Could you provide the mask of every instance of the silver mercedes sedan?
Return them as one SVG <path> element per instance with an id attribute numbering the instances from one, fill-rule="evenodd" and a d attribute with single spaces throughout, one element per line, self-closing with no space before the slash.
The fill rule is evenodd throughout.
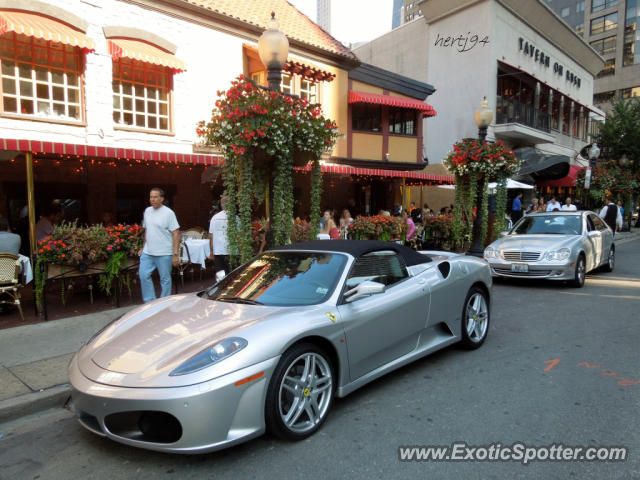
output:
<path id="1" fill-rule="evenodd" d="M 286 439 L 301 440 L 316 432 L 327 418 L 335 396 L 343 397 L 369 382 L 408 363 L 457 342 L 472 350 L 483 344 L 489 330 L 492 282 L 488 265 L 480 259 L 441 252 L 419 253 L 397 244 L 371 241 L 330 240 L 302 243 L 267 251 L 238 268 L 207 291 L 161 298 L 136 308 L 104 328 L 76 353 L 69 365 L 73 404 L 79 423 L 94 433 L 131 446 L 176 453 L 201 453 L 217 450 L 269 432 Z"/>
<path id="2" fill-rule="evenodd" d="M 615 262 L 615 248 L 612 231 L 597 214 L 591 211 L 556 212 L 534 213 L 521 218 L 506 235 L 490 244 L 484 251 L 484 258 L 490 263 L 492 275 L 499 277 L 538 278 L 554 280 L 567 280 L 574 286 L 579 288 L 584 285 L 586 273 L 600 267 L 607 271 L 613 271 Z"/>

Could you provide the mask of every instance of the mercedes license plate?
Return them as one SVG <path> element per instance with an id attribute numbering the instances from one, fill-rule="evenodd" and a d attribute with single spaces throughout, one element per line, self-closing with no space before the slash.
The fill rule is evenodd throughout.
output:
<path id="1" fill-rule="evenodd" d="M 528 271 L 528 264 L 525 264 L 515 263 L 511 265 L 511 271 L 517 273 L 527 273 Z"/>

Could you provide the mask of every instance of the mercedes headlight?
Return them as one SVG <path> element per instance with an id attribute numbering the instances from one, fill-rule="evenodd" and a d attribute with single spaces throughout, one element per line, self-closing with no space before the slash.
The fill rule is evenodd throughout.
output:
<path id="1" fill-rule="evenodd" d="M 548 251 L 544 258 L 549 261 L 563 261 L 569 258 L 571 251 L 569 248 L 562 248 L 558 250 Z"/>
<path id="2" fill-rule="evenodd" d="M 223 340 L 208 348 L 185 362 L 170 373 L 170 377 L 192 373 L 215 364 L 225 359 L 246 347 L 248 343 L 244 338 L 236 337 L 231 337 Z"/>
<path id="3" fill-rule="evenodd" d="M 484 257 L 488 259 L 489 258 L 496 258 L 496 259 L 500 258 L 500 251 L 490 246 L 488 246 L 484 251 Z"/>

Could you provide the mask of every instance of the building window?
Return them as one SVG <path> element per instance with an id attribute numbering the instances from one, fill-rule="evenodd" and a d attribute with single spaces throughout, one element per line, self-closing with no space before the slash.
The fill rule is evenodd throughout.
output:
<path id="1" fill-rule="evenodd" d="M 414 110 L 402 109 L 389 109 L 389 133 L 392 134 L 416 136 L 416 113 Z"/>
<path id="2" fill-rule="evenodd" d="M 614 6 L 618 4 L 618 0 L 592 0 L 592 6 L 591 10 L 593 14 L 594 13 Z"/>
<path id="3" fill-rule="evenodd" d="M 561 17 L 565 18 L 566 17 L 570 15 L 570 8 L 568 7 L 564 7 L 566 8 L 562 8 L 561 13 Z"/>
<path id="4" fill-rule="evenodd" d="M 352 129 L 356 130 L 372 132 L 382 132 L 382 117 L 381 106 L 377 105 L 363 104 L 352 104 Z"/>
<path id="5" fill-rule="evenodd" d="M 281 92 L 289 94 L 293 94 L 293 78 L 290 74 L 283 73 L 282 75 L 281 86 Z"/>
<path id="6" fill-rule="evenodd" d="M 597 78 L 600 78 L 606 76 L 615 74 L 615 58 L 612 58 L 605 61 L 605 65 L 603 69 L 598 73 Z"/>
<path id="7" fill-rule="evenodd" d="M 133 61 L 125 57 L 113 62 L 113 117 L 116 125 L 164 131 L 170 131 L 169 109 L 171 82 L 171 76 L 168 68 L 148 63 Z"/>
<path id="8" fill-rule="evenodd" d="M 611 36 L 613 37 L 608 37 L 603 39 L 591 42 L 590 44 L 598 53 L 602 55 L 606 55 L 611 54 L 616 52 L 616 36 Z"/>
<path id="9" fill-rule="evenodd" d="M 318 103 L 317 87 L 317 83 L 305 79 L 301 79 L 300 86 L 300 97 L 306 99 L 313 104 Z"/>
<path id="10" fill-rule="evenodd" d="M 623 99 L 628 99 L 634 97 L 640 97 L 640 86 L 624 89 L 621 91 L 621 95 Z"/>
<path id="11" fill-rule="evenodd" d="M 575 31 L 578 35 L 582 36 L 584 32 L 584 23 L 580 23 L 575 26 Z"/>
<path id="12" fill-rule="evenodd" d="M 617 11 L 608 15 L 591 20 L 591 35 L 600 33 L 617 28 L 618 22 L 618 16 Z"/>
<path id="13" fill-rule="evenodd" d="M 603 92 L 596 94 L 594 94 L 593 99 L 593 103 L 596 104 L 601 104 L 610 102 L 614 99 L 615 95 L 615 91 L 606 91 L 608 92 Z"/>
<path id="14" fill-rule="evenodd" d="M 581 1 L 576 4 L 576 11 L 577 13 L 582 12 L 585 10 L 585 1 Z"/>
<path id="15" fill-rule="evenodd" d="M 637 0 L 633 1 L 628 1 L 626 7 L 626 15 L 624 35 L 623 58 L 623 65 L 626 66 L 636 64 L 640 64 L 640 33 L 638 27 L 640 20 L 640 2 Z"/>
<path id="16" fill-rule="evenodd" d="M 0 41 L 0 56 L 2 83 L 3 112 L 5 113 L 78 122 L 82 120 L 81 80 L 80 69 L 81 61 L 80 50 L 76 47 L 15 34 L 15 33 L 4 34 Z"/>

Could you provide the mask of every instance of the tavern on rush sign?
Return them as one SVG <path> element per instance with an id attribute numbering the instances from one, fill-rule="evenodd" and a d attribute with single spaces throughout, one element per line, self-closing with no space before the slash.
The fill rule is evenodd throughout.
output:
<path id="1" fill-rule="evenodd" d="M 564 76 L 566 80 L 574 85 L 579 89 L 581 85 L 581 80 L 578 76 L 571 72 L 558 62 L 551 63 L 550 57 L 531 43 L 527 42 L 521 36 L 518 40 L 519 48 L 520 52 L 530 57 L 537 63 L 546 67 L 552 67 L 555 74 L 560 76 Z"/>

